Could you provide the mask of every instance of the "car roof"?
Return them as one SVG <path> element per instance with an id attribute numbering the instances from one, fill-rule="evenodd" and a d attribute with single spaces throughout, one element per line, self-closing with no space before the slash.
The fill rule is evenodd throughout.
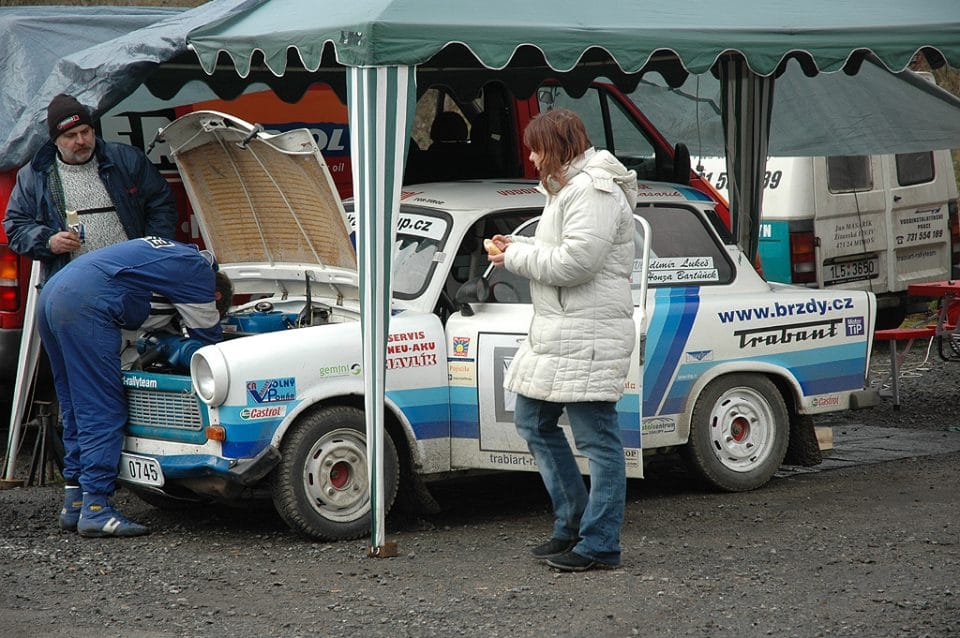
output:
<path id="1" fill-rule="evenodd" d="M 462 211 L 472 211 L 483 213 L 494 210 L 533 208 L 542 208 L 545 202 L 544 195 L 538 188 L 536 180 L 510 179 L 489 179 L 452 182 L 428 183 L 404 186 L 401 192 L 401 205 L 423 207 L 451 212 Z M 650 203 L 713 202 L 707 195 L 691 187 L 662 182 L 640 181 L 638 185 L 639 196 L 638 203 Z"/>

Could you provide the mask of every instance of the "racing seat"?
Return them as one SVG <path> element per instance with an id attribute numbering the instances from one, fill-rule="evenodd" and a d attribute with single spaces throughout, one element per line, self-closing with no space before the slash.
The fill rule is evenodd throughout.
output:
<path id="1" fill-rule="evenodd" d="M 467 123 L 461 115 L 452 111 L 443 111 L 438 113 L 431 127 L 431 134 L 432 144 L 424 153 L 424 157 L 431 180 L 439 181 L 461 179 L 470 174 L 470 143 L 468 139 Z"/>

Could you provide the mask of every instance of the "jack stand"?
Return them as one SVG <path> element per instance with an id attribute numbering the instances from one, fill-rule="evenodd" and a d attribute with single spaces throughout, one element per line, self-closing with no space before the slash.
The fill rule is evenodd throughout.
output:
<path id="1" fill-rule="evenodd" d="M 27 480 L 28 485 L 42 486 L 53 479 L 52 460 L 52 437 L 56 436 L 53 426 L 54 417 L 50 411 L 50 403 L 45 401 L 37 401 L 38 414 L 36 420 L 39 430 L 35 443 Z"/>

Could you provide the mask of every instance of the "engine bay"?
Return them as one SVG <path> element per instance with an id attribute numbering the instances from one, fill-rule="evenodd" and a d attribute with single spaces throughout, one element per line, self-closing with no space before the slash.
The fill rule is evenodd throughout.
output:
<path id="1" fill-rule="evenodd" d="M 357 313 L 306 297 L 272 297 L 250 301 L 233 308 L 221 321 L 224 341 L 262 334 L 352 320 L 356 318 Z M 194 340 L 190 339 L 186 330 L 176 318 L 167 330 L 127 335 L 121 357 L 122 369 L 184 375 L 188 375 L 190 357 L 196 348 Z M 189 350 L 191 341 L 195 348 Z"/>

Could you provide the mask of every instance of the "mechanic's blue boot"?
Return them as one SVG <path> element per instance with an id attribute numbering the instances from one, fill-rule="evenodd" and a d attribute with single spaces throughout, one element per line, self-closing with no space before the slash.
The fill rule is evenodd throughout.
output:
<path id="1" fill-rule="evenodd" d="M 64 495 L 64 504 L 59 516 L 59 525 L 62 530 L 71 531 L 76 531 L 81 512 L 82 500 L 82 488 L 78 485 L 66 485 Z"/>
<path id="2" fill-rule="evenodd" d="M 82 507 L 77 527 L 79 535 L 85 537 L 131 537 L 149 534 L 149 528 L 129 520 L 122 516 L 115 508 L 107 496 L 102 494 L 91 494 L 83 492 Z"/>

